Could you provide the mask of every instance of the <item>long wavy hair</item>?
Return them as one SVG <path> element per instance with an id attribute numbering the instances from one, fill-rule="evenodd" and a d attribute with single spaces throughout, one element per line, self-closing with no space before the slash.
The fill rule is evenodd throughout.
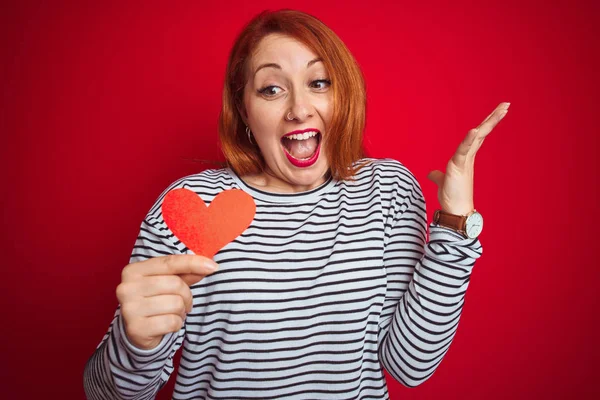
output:
<path id="1" fill-rule="evenodd" d="M 333 96 L 333 111 L 327 134 L 323 138 L 326 142 L 326 154 L 331 174 L 336 180 L 350 179 L 357 171 L 356 161 L 364 157 L 363 138 L 366 109 L 366 93 L 363 75 L 355 59 L 346 46 L 336 34 L 317 18 L 302 12 L 291 10 L 264 11 L 249 22 L 236 39 L 230 54 L 227 66 L 222 101 L 222 108 L 219 118 L 219 134 L 223 153 L 229 166 L 239 175 L 255 174 L 264 170 L 265 162 L 258 147 L 250 143 L 245 132 L 245 125 L 237 107 L 243 105 L 243 93 L 247 80 L 247 64 L 262 39 L 269 34 L 276 33 L 292 37 L 310 48 L 322 61 L 330 76 Z"/>

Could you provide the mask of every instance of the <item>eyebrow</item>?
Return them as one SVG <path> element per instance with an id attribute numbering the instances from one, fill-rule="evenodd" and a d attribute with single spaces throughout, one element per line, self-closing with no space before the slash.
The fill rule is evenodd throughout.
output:
<path id="1" fill-rule="evenodd" d="M 261 65 L 255 70 L 254 75 L 255 76 L 258 71 L 264 68 L 275 68 L 281 70 L 282 70 L 282 68 L 279 64 L 273 63 L 266 63 Z M 307 63 L 307 68 L 309 68 L 313 65 L 318 62 L 324 61 L 320 58 L 315 58 Z"/>

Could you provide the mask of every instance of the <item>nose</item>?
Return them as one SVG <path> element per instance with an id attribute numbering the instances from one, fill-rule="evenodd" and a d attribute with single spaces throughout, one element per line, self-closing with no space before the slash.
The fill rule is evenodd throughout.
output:
<path id="1" fill-rule="evenodd" d="M 311 103 L 310 99 L 310 95 L 302 90 L 295 90 L 290 98 L 290 106 L 286 113 L 284 117 L 287 121 L 291 121 L 304 122 L 315 115 L 315 111 L 314 107 Z"/>

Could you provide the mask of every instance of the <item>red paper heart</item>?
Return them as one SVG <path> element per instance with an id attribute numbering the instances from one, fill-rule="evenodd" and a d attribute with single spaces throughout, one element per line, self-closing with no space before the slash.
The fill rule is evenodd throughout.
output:
<path id="1" fill-rule="evenodd" d="M 208 207 L 197 193 L 187 189 L 182 188 L 172 190 L 165 196 L 162 206 L 162 212 L 164 220 L 173 233 L 191 250 L 196 254 L 211 258 L 223 247 L 244 232 L 251 223 L 255 215 L 256 207 L 253 198 L 242 190 L 236 189 L 226 190 L 217 195 Z"/>

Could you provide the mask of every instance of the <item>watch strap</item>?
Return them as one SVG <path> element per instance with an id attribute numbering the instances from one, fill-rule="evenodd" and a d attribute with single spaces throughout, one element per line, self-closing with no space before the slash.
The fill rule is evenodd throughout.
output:
<path id="1" fill-rule="evenodd" d="M 448 213 L 442 210 L 436 210 L 433 217 L 433 223 L 440 226 L 452 229 L 466 236 L 466 226 L 467 216 Z"/>

